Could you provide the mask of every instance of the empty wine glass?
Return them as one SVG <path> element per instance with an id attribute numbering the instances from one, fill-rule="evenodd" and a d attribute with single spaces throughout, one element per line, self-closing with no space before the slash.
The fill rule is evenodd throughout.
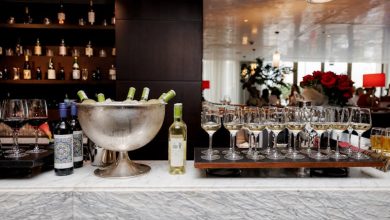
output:
<path id="1" fill-rule="evenodd" d="M 26 152 L 29 153 L 42 153 L 47 151 L 48 150 L 41 149 L 39 148 L 38 143 L 38 135 L 39 131 L 38 129 L 40 125 L 47 121 L 48 118 L 48 114 L 46 102 L 44 99 L 29 99 L 31 100 L 27 100 L 28 112 L 28 121 L 30 125 L 34 128 L 35 136 L 35 146 L 33 150 L 30 150 Z"/>
<path id="2" fill-rule="evenodd" d="M 243 127 L 242 113 L 240 107 L 232 106 L 226 106 L 223 118 L 223 123 L 226 129 L 229 130 L 231 137 L 231 141 L 230 139 L 231 145 L 231 150 L 225 155 L 225 159 L 232 160 L 239 160 L 243 159 L 239 152 L 235 151 L 235 147 L 236 143 L 235 140 L 237 132 Z"/>
<path id="3" fill-rule="evenodd" d="M 298 107 L 287 107 L 286 110 L 286 123 L 287 127 L 290 131 L 292 133 L 293 141 L 294 141 L 293 146 L 293 150 L 292 152 L 287 154 L 286 157 L 292 159 L 301 159 L 305 158 L 305 156 L 299 153 L 296 149 L 296 144 L 298 137 L 298 133 L 302 131 L 304 128 L 306 124 L 304 120 L 303 113 L 303 111 Z"/>
<path id="4" fill-rule="evenodd" d="M 246 109 L 245 108 L 244 117 L 244 122 L 245 126 L 254 136 L 254 143 L 253 143 L 255 146 L 253 151 L 248 151 L 247 156 L 248 159 L 259 160 L 266 158 L 258 153 L 258 144 L 260 141 L 259 135 L 265 128 L 264 120 L 265 120 L 264 112 L 263 110 L 256 107 L 250 107 Z M 259 141 L 256 140 L 259 139 Z"/>
<path id="5" fill-rule="evenodd" d="M 332 117 L 331 126 L 333 130 L 336 134 L 337 139 L 336 137 L 337 142 L 336 145 L 336 150 L 335 152 L 330 154 L 330 157 L 336 159 L 336 160 L 341 159 L 347 159 L 348 157 L 347 155 L 341 154 L 340 155 L 339 148 L 339 140 L 340 134 L 344 131 L 348 129 L 350 121 L 349 112 L 347 108 L 334 108 L 332 112 L 331 111 Z"/>
<path id="6" fill-rule="evenodd" d="M 27 108 L 26 101 L 21 99 L 9 99 L 4 101 L 2 112 L 3 120 L 4 123 L 9 126 L 13 129 L 13 149 L 9 151 L 6 151 L 6 153 L 11 153 L 5 156 L 7 157 L 12 158 L 17 158 L 26 156 L 29 154 L 24 153 L 23 154 L 19 148 L 18 141 L 18 136 L 19 130 L 27 121 L 28 110 Z"/>
<path id="7" fill-rule="evenodd" d="M 320 107 L 316 107 L 311 109 L 311 116 L 310 125 L 317 133 L 319 139 L 318 144 L 318 150 L 309 155 L 311 158 L 319 160 L 329 159 L 329 156 L 321 153 L 320 146 L 321 148 L 321 137 L 323 133 L 327 130 L 330 125 L 330 117 L 329 112 L 327 108 Z"/>
<path id="8" fill-rule="evenodd" d="M 209 137 L 209 148 L 201 152 L 205 155 L 200 156 L 202 159 L 209 160 L 215 160 L 220 158 L 219 154 L 218 156 L 219 151 L 217 150 L 213 150 L 212 147 L 212 139 L 213 135 L 221 126 L 221 121 L 218 108 L 209 105 L 208 108 L 204 108 L 201 114 L 201 127 L 208 133 Z"/>
<path id="9" fill-rule="evenodd" d="M 268 119 L 267 128 L 271 130 L 274 134 L 274 147 L 273 151 L 269 154 L 267 156 L 268 159 L 277 160 L 283 159 L 286 157 L 280 153 L 277 149 L 277 137 L 280 132 L 284 129 L 286 128 L 285 112 L 285 108 L 272 108 L 274 109 L 269 109 L 268 116 L 269 114 Z"/>
<path id="10" fill-rule="evenodd" d="M 352 109 L 351 116 L 351 124 L 353 129 L 357 132 L 359 137 L 358 142 L 358 151 L 353 153 L 351 156 L 352 158 L 360 160 L 363 159 L 368 159 L 369 157 L 361 152 L 361 137 L 362 133 L 370 129 L 371 127 L 371 116 L 370 109 L 366 108 L 361 108 L 357 109 Z"/>

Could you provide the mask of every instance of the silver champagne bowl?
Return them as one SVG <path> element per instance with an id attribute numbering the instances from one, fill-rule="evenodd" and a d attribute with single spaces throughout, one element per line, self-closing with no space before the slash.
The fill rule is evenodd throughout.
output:
<path id="1" fill-rule="evenodd" d="M 107 167 L 95 170 L 95 175 L 102 177 L 131 177 L 141 175 L 150 171 L 150 167 L 146 165 L 133 162 L 130 159 L 127 152 L 141 148 L 152 140 L 156 135 L 162 126 L 165 114 L 165 104 L 156 102 L 154 103 L 134 103 L 114 102 L 110 103 L 78 104 L 78 115 L 81 126 L 86 135 L 95 143 L 105 149 L 118 152 L 120 153 L 115 163 Z"/>

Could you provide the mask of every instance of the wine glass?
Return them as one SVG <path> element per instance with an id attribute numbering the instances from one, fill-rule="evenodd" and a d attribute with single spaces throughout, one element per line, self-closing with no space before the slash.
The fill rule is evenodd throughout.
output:
<path id="1" fill-rule="evenodd" d="M 286 157 L 292 159 L 301 159 L 305 158 L 305 156 L 299 153 L 296 149 L 296 144 L 298 137 L 298 133 L 302 131 L 304 128 L 306 124 L 304 120 L 303 113 L 303 111 L 298 107 L 287 107 L 286 110 L 286 123 L 287 127 L 290 131 L 292 133 L 293 141 L 294 141 L 293 146 L 293 150 L 292 152 L 287 154 Z"/>
<path id="2" fill-rule="evenodd" d="M 336 134 L 337 139 L 336 150 L 335 152 L 330 154 L 330 157 L 337 160 L 340 159 L 347 159 L 348 157 L 347 155 L 341 154 L 340 155 L 339 148 L 339 140 L 340 134 L 344 131 L 348 129 L 350 121 L 349 113 L 348 108 L 334 108 L 332 112 L 331 111 L 332 117 L 331 126 L 333 130 Z"/>
<path id="3" fill-rule="evenodd" d="M 343 149 L 343 153 L 349 155 L 351 155 L 353 152 L 351 147 L 352 145 L 351 138 L 353 130 L 352 125 L 350 122 L 349 125 L 347 129 L 348 133 L 348 147 L 345 149 Z M 350 116 L 352 115 L 352 111 L 355 109 L 359 109 L 359 107 L 348 107 L 349 114 Z"/>
<path id="4" fill-rule="evenodd" d="M 261 151 L 259 151 L 263 154 L 267 155 L 271 154 L 273 150 L 272 151 L 271 144 L 271 131 L 268 127 L 269 122 L 270 124 L 269 115 L 270 117 L 269 113 L 272 109 L 273 112 L 275 108 L 276 110 L 276 107 L 266 106 L 268 107 L 262 107 L 262 111 L 264 112 L 265 118 L 264 122 L 263 122 L 266 127 L 265 129 L 267 132 L 267 147 Z"/>
<path id="5" fill-rule="evenodd" d="M 201 114 L 201 127 L 208 133 L 209 137 L 209 148 L 201 152 L 205 154 L 201 156 L 202 159 L 209 160 L 215 160 L 220 158 L 219 154 L 218 156 L 219 151 L 217 150 L 213 150 L 212 147 L 212 139 L 213 135 L 221 126 L 221 120 L 219 115 L 219 111 L 216 107 L 212 106 L 208 106 L 207 108 L 204 108 Z"/>
<path id="6" fill-rule="evenodd" d="M 361 152 L 361 137 L 362 133 L 370 129 L 372 124 L 371 120 L 371 116 L 370 109 L 366 108 L 361 108 L 359 109 L 352 109 L 351 116 L 351 124 L 353 129 L 357 132 L 359 137 L 358 142 L 358 151 L 353 153 L 351 156 L 352 158 L 360 160 L 363 159 L 368 159 L 369 157 Z"/>
<path id="7" fill-rule="evenodd" d="M 18 99 L 9 99 L 4 101 L 2 112 L 3 120 L 4 123 L 9 126 L 13 129 L 13 149 L 9 151 L 6 151 L 6 153 L 11 153 L 8 155 L 6 155 L 6 157 L 11 158 L 17 158 L 26 156 L 29 154 L 24 153 L 23 154 L 19 148 L 18 141 L 18 136 L 19 130 L 27 121 L 28 110 L 27 107 L 26 100 Z"/>
<path id="8" fill-rule="evenodd" d="M 259 134 L 265 129 L 265 125 L 263 122 L 265 118 L 264 111 L 261 109 L 257 107 L 250 107 L 246 109 L 245 108 L 244 117 L 244 124 L 247 129 L 254 135 L 254 151 L 248 150 L 247 154 L 247 158 L 249 159 L 256 160 L 260 160 L 265 158 L 264 156 L 260 155 L 257 149 L 258 149 L 258 144 L 260 140 Z M 256 140 L 259 138 L 259 141 Z M 250 134 L 250 138 L 251 140 L 251 136 Z"/>
<path id="9" fill-rule="evenodd" d="M 277 160 L 283 159 L 286 157 L 280 153 L 277 149 L 277 137 L 280 132 L 284 129 L 285 129 L 286 125 L 285 109 L 283 108 L 273 108 L 268 110 L 268 117 L 267 128 L 271 130 L 274 134 L 274 147 L 273 151 L 269 154 L 267 156 L 268 159 Z"/>
<path id="10" fill-rule="evenodd" d="M 239 152 L 235 151 L 235 144 L 236 146 L 235 139 L 236 135 L 239 130 L 243 127 L 242 112 L 240 108 L 241 107 L 231 106 L 226 106 L 223 118 L 223 123 L 226 129 L 230 132 L 231 138 L 230 142 L 231 144 L 231 148 L 230 148 L 228 153 L 225 155 L 225 159 L 232 160 L 239 160 L 243 159 Z"/>
<path id="11" fill-rule="evenodd" d="M 317 133 L 319 139 L 318 144 L 318 150 L 309 155 L 311 158 L 319 160 L 329 159 L 329 156 L 321 153 L 320 146 L 321 148 L 321 137 L 324 132 L 329 128 L 330 124 L 330 115 L 328 109 L 323 107 L 316 107 L 311 109 L 311 118 L 310 125 Z"/>
<path id="12" fill-rule="evenodd" d="M 331 147 L 330 145 L 330 141 L 332 133 L 333 128 L 331 127 L 333 126 L 329 126 L 327 130 L 326 129 L 327 137 L 327 145 L 326 149 L 322 150 L 322 153 L 327 154 L 328 154 L 328 155 L 332 153 Z M 329 112 L 330 116 L 330 117 L 334 116 L 335 112 L 334 114 L 335 108 L 331 107 L 329 107 L 325 109 Z"/>
<path id="13" fill-rule="evenodd" d="M 44 99 L 29 99 L 31 100 L 27 100 L 28 112 L 28 121 L 30 125 L 34 128 L 35 132 L 35 146 L 33 150 L 30 150 L 26 152 L 29 153 L 42 153 L 47 151 L 48 150 L 41 149 L 39 148 L 38 143 L 38 135 L 39 131 L 38 129 L 40 125 L 47 121 L 48 117 L 48 114 L 46 102 Z"/>
<path id="14" fill-rule="evenodd" d="M 309 155 L 312 153 L 312 148 L 311 150 L 312 144 L 312 134 L 315 133 L 311 127 L 310 125 L 311 115 L 311 107 L 305 106 L 304 106 L 301 108 L 303 120 L 305 122 L 305 126 L 303 131 L 302 132 L 302 133 L 305 138 L 305 142 L 307 143 L 307 147 L 303 149 L 300 150 L 300 152 L 304 154 Z"/>

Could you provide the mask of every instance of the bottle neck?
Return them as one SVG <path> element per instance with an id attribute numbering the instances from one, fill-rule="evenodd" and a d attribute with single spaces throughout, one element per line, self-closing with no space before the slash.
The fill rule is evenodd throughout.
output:
<path id="1" fill-rule="evenodd" d="M 60 116 L 60 120 L 63 121 L 67 119 L 67 109 L 64 109 L 60 108 L 59 110 Z"/>
<path id="2" fill-rule="evenodd" d="M 182 116 L 174 116 L 174 121 L 178 122 L 181 121 L 182 121 Z"/>

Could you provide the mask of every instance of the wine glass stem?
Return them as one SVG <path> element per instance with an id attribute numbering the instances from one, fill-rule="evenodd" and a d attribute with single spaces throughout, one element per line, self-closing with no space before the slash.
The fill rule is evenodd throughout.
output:
<path id="1" fill-rule="evenodd" d="M 39 131 L 38 128 L 35 128 L 35 145 L 34 150 L 39 150 L 38 141 L 38 135 Z"/>
<path id="2" fill-rule="evenodd" d="M 209 150 L 211 153 L 212 149 L 212 139 L 213 135 L 211 134 L 209 134 Z"/>
<path id="3" fill-rule="evenodd" d="M 259 147 L 258 145 L 260 140 L 258 142 L 257 139 L 259 138 L 259 134 L 255 135 L 254 136 L 254 150 L 256 153 Z"/>
<path id="4" fill-rule="evenodd" d="M 358 137 L 358 154 L 360 154 L 361 150 L 360 151 L 361 147 L 361 135 L 359 132 Z"/>
<path id="5" fill-rule="evenodd" d="M 339 138 L 340 134 L 338 132 L 336 135 L 336 141 L 337 139 L 336 144 L 336 154 L 339 154 Z"/>
<path id="6" fill-rule="evenodd" d="M 328 131 L 327 144 L 327 150 L 330 150 L 330 143 L 331 131 Z"/>
<path id="7" fill-rule="evenodd" d="M 319 140 L 318 138 L 318 150 L 317 154 L 320 155 L 321 155 L 321 150 L 320 152 L 321 144 L 321 139 L 322 133 L 319 133 L 318 136 Z"/>
<path id="8" fill-rule="evenodd" d="M 230 132 L 230 150 L 229 148 L 230 152 L 232 152 L 233 146 L 233 136 Z"/>
<path id="9" fill-rule="evenodd" d="M 278 133 L 275 132 L 274 135 L 274 149 L 276 153 L 277 145 L 277 139 Z"/>
<path id="10" fill-rule="evenodd" d="M 234 135 L 236 134 L 232 135 L 232 153 L 235 154 L 235 148 L 236 140 L 235 142 L 236 138 L 236 135 Z"/>
<path id="11" fill-rule="evenodd" d="M 296 137 L 295 139 L 296 135 L 292 132 L 291 131 L 291 135 L 293 139 L 293 152 L 296 152 Z M 291 144 L 291 141 L 290 142 Z"/>
<path id="12" fill-rule="evenodd" d="M 14 144 L 13 149 L 15 154 L 19 153 L 18 138 L 18 131 L 19 130 L 15 129 L 13 131 L 13 140 Z"/>

